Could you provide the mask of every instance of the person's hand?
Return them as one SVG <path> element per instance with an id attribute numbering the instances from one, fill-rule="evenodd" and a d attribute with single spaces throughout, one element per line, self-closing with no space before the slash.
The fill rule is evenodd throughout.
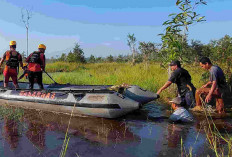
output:
<path id="1" fill-rule="evenodd" d="M 160 95 L 160 94 L 162 90 L 160 89 L 159 89 L 156 94 L 159 95 Z"/>
<path id="2" fill-rule="evenodd" d="M 209 85 L 207 84 L 206 84 L 201 87 L 201 88 L 205 88 Z"/>
<path id="3" fill-rule="evenodd" d="M 205 99 L 205 102 L 208 103 L 209 103 L 212 98 L 212 95 L 210 94 L 208 94 Z"/>

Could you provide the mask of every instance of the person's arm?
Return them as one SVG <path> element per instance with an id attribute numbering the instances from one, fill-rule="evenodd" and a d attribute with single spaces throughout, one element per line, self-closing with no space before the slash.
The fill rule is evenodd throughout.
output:
<path id="1" fill-rule="evenodd" d="M 29 63 L 30 57 L 31 57 L 33 53 L 32 53 L 26 58 L 26 62 Z"/>
<path id="2" fill-rule="evenodd" d="M 212 84 L 211 88 L 208 94 L 205 99 L 206 103 L 207 103 L 212 99 L 212 95 L 217 86 L 217 82 L 215 81 L 213 81 Z"/>
<path id="3" fill-rule="evenodd" d="M 0 62 L 0 69 L 4 61 L 4 58 L 2 58 Z"/>
<path id="4" fill-rule="evenodd" d="M 210 81 L 208 82 L 204 85 L 200 88 L 205 88 L 213 83 Z"/>
<path id="5" fill-rule="evenodd" d="M 158 95 L 165 89 L 171 85 L 173 83 L 171 81 L 167 81 L 157 92 Z"/>
<path id="6" fill-rule="evenodd" d="M 179 71 L 175 70 L 171 75 L 167 82 L 158 90 L 156 94 L 158 94 L 158 95 L 164 90 L 170 86 L 171 84 L 176 82 L 176 78 L 178 77 L 179 73 Z"/>
<path id="7" fill-rule="evenodd" d="M 40 58 L 42 62 L 41 67 L 44 72 L 45 70 L 45 55 L 42 53 L 40 57 L 42 58 Z"/>
<path id="8" fill-rule="evenodd" d="M 5 52 L 2 58 L 1 57 L 0 66 L 0 70 L 1 68 L 1 67 L 6 57 L 6 53 Z"/>
<path id="9" fill-rule="evenodd" d="M 0 67 L 1 67 L 6 57 L 6 51 L 1 59 L 0 63 Z"/>

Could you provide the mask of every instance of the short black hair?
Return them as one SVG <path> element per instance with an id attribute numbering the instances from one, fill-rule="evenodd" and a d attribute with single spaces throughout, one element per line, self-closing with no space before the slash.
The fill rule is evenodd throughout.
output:
<path id="1" fill-rule="evenodd" d="M 176 60 L 174 60 L 168 65 L 171 66 L 177 65 L 177 67 L 181 68 L 181 64 L 180 61 Z"/>
<path id="2" fill-rule="evenodd" d="M 212 64 L 210 59 L 207 57 L 202 57 L 200 60 L 201 63 L 204 64 L 209 63 L 207 64 Z"/>

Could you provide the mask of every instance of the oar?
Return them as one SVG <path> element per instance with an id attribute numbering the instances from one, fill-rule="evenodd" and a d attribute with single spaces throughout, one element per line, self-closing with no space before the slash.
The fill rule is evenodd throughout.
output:
<path id="1" fill-rule="evenodd" d="M 18 80 L 22 79 L 27 73 L 27 71 L 25 69 L 23 73 L 18 79 Z"/>
<path id="2" fill-rule="evenodd" d="M 46 73 L 49 78 L 54 81 L 55 84 L 60 84 L 58 83 L 45 71 L 43 72 Z"/>
<path id="3" fill-rule="evenodd" d="M 28 64 L 22 67 L 22 68 L 24 71 L 22 75 L 18 78 L 18 80 L 22 79 L 27 73 L 28 75 L 28 69 L 27 71 L 28 65 Z M 18 66 L 18 68 L 19 68 L 19 67 Z"/>

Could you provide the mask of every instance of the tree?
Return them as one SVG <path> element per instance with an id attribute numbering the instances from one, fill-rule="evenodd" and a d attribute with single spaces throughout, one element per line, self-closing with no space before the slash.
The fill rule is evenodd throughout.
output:
<path id="1" fill-rule="evenodd" d="M 107 57 L 106 60 L 108 62 L 114 62 L 114 59 L 112 55 L 111 55 Z"/>
<path id="2" fill-rule="evenodd" d="M 120 63 L 124 62 L 123 56 L 121 55 L 120 55 L 116 58 L 116 62 Z"/>
<path id="3" fill-rule="evenodd" d="M 152 53 L 156 51 L 155 48 L 155 47 L 154 43 L 150 42 L 139 42 L 139 47 L 138 47 L 141 52 L 143 56 L 143 61 L 145 62 L 145 66 L 147 70 L 148 65 L 148 61 L 149 57 Z"/>
<path id="4" fill-rule="evenodd" d="M 102 57 L 97 57 L 96 60 L 97 64 L 98 63 L 104 62 L 103 61 Z"/>
<path id="5" fill-rule="evenodd" d="M 197 63 L 199 59 L 198 58 L 198 57 L 203 55 L 203 51 L 204 45 L 198 40 L 191 40 L 190 50 L 191 48 L 190 52 L 192 53 L 188 56 L 192 58 L 193 59 L 190 59 L 195 61 L 195 63 Z"/>
<path id="6" fill-rule="evenodd" d="M 86 63 L 86 60 L 85 59 L 83 50 L 81 49 L 79 44 L 77 43 L 76 43 L 74 48 L 73 51 L 74 62 Z"/>
<path id="7" fill-rule="evenodd" d="M 162 38 L 162 44 L 163 42 L 162 49 L 164 49 L 160 52 L 163 52 L 168 53 L 163 55 L 164 61 L 167 62 L 171 60 L 178 59 L 183 60 L 184 56 L 184 48 L 188 48 L 186 47 L 187 39 L 187 34 L 189 26 L 195 23 L 205 21 L 203 15 L 202 17 L 194 11 L 198 5 L 206 5 L 206 2 L 203 0 L 197 0 L 193 2 L 189 0 L 177 0 L 176 2 L 176 6 L 180 9 L 180 13 L 173 13 L 168 16 L 172 18 L 171 19 L 164 22 L 163 25 L 166 26 L 165 32 L 164 34 L 160 34 Z"/>
<path id="8" fill-rule="evenodd" d="M 134 35 L 135 34 L 128 34 L 128 36 L 126 37 L 128 37 L 127 41 L 128 45 L 129 46 L 132 53 L 132 63 L 134 66 L 135 62 L 135 53 L 136 39 Z"/>
<path id="9" fill-rule="evenodd" d="M 62 62 L 66 61 L 67 57 L 65 53 L 62 53 L 60 58 L 58 58 L 58 61 L 64 61 Z"/>
<path id="10" fill-rule="evenodd" d="M 75 59 L 74 53 L 73 53 L 70 51 L 67 56 L 66 60 L 69 62 L 76 62 L 76 57 Z"/>
<path id="11" fill-rule="evenodd" d="M 91 55 L 89 59 L 89 63 L 95 63 L 96 61 L 95 57 L 92 55 Z"/>

